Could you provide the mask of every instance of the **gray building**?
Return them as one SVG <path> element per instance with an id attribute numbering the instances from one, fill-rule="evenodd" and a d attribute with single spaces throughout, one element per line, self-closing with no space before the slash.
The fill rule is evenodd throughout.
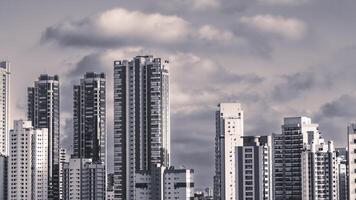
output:
<path id="1" fill-rule="evenodd" d="M 340 200 L 344 199 L 348 199 L 348 160 L 347 158 L 348 152 L 347 148 L 336 148 L 337 161 L 338 165 L 338 180 L 339 198 Z"/>
<path id="2" fill-rule="evenodd" d="M 163 60 L 152 56 L 138 56 L 130 60 L 115 61 L 114 64 L 114 181 L 115 199 L 126 200 L 132 200 L 136 199 L 135 188 L 135 173 L 144 171 L 150 173 L 151 169 L 156 165 L 169 166 L 170 160 L 170 120 L 169 91 L 169 76 L 168 61 Z"/>
<path id="3" fill-rule="evenodd" d="M 0 199 L 6 200 L 7 198 L 7 189 L 8 183 L 7 185 L 8 180 L 7 178 L 8 170 L 7 163 L 8 157 L 3 155 L 0 155 Z"/>
<path id="4" fill-rule="evenodd" d="M 93 163 L 91 159 L 79 158 L 71 158 L 69 162 L 64 164 L 64 168 L 63 179 L 64 183 L 63 194 L 63 199 L 66 200 L 78 199 L 83 200 L 106 200 L 106 171 L 104 163 Z"/>
<path id="5" fill-rule="evenodd" d="M 64 185 L 62 184 L 64 184 L 63 180 L 64 166 L 65 163 L 69 161 L 67 161 L 66 149 L 62 148 L 60 148 L 60 156 L 59 173 L 59 189 L 60 187 L 59 195 L 59 199 L 62 200 L 63 198 L 63 189 Z"/>
<path id="6" fill-rule="evenodd" d="M 90 158 L 93 162 L 106 163 L 106 81 L 104 73 L 99 73 L 89 72 L 84 75 L 84 78 L 80 80 L 80 84 L 74 86 L 74 102 L 73 115 L 74 130 L 73 153 L 72 158 Z"/>
<path id="7" fill-rule="evenodd" d="M 243 146 L 239 146 L 235 147 L 235 151 L 236 179 L 235 178 L 236 186 L 236 195 L 235 199 L 244 200 L 273 200 L 272 181 L 272 136 L 243 136 Z"/>
<path id="8" fill-rule="evenodd" d="M 311 144 L 312 142 L 319 143 L 319 139 L 320 137 L 318 129 L 318 124 L 313 124 L 310 118 L 304 117 L 289 117 L 284 119 L 284 123 L 282 126 L 282 134 L 273 134 L 273 147 L 274 173 L 273 177 L 274 197 L 275 200 L 298 200 L 302 199 L 302 176 L 301 155 L 305 145 Z"/>
<path id="9" fill-rule="evenodd" d="M 34 128 L 47 128 L 48 130 L 48 175 L 48 199 L 59 199 L 59 153 L 60 131 L 60 96 L 59 79 L 57 75 L 53 76 L 48 75 L 44 74 L 45 75 L 40 75 L 39 79 L 34 83 L 34 87 L 29 87 L 28 90 L 28 113 L 27 111 L 28 120 L 31 121 Z"/>

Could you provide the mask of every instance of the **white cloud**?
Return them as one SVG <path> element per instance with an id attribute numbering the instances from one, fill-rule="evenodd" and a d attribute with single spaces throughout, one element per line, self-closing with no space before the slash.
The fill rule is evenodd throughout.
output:
<path id="1" fill-rule="evenodd" d="M 221 30 L 218 29 L 212 26 L 206 25 L 204 26 L 202 26 L 198 31 L 198 37 L 205 40 L 209 40 L 226 41 L 231 41 L 235 39 L 235 37 L 233 33 L 229 31 Z"/>
<path id="2" fill-rule="evenodd" d="M 201 25 L 194 26 L 189 22 L 184 19 L 174 15 L 165 15 L 158 13 L 146 13 L 139 11 L 131 11 L 121 8 L 117 8 L 101 13 L 97 15 L 85 18 L 79 21 L 72 21 L 66 22 L 47 28 L 43 36 L 43 41 L 54 41 L 65 46 L 83 46 L 102 47 L 133 46 L 149 44 L 158 45 L 171 45 L 196 42 L 207 41 L 229 41 L 234 39 L 235 35 L 231 32 L 225 30 L 221 30 L 209 25 L 199 26 Z"/>
<path id="3" fill-rule="evenodd" d="M 188 35 L 189 31 L 189 23 L 183 19 L 176 16 L 162 15 L 157 13 L 153 14 L 148 14 L 137 11 L 129 11 L 121 8 L 117 8 L 119 9 L 110 10 L 103 13 L 94 19 L 94 28 L 109 36 L 127 37 L 131 37 L 142 38 L 147 37 L 157 42 L 161 42 L 168 43 L 182 40 Z"/>
<path id="4" fill-rule="evenodd" d="M 245 25 L 249 27 L 257 30 L 262 32 L 276 34 L 280 35 L 288 39 L 297 40 L 303 38 L 305 34 L 307 28 L 304 22 L 300 20 L 292 18 L 286 18 L 281 16 L 265 15 L 258 15 L 251 17 L 247 17 L 245 16 L 240 18 L 240 22 Z"/>

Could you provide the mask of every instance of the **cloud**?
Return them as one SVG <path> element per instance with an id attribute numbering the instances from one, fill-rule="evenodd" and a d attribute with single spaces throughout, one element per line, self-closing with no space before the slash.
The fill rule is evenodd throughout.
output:
<path id="1" fill-rule="evenodd" d="M 318 118 L 322 117 L 329 118 L 341 117 L 346 118 L 355 118 L 356 116 L 356 107 L 351 105 L 354 105 L 356 101 L 356 97 L 354 95 L 346 94 L 341 96 L 337 99 L 333 101 L 327 103 L 320 107 L 319 116 Z"/>
<path id="2" fill-rule="evenodd" d="M 188 6 L 190 5 L 193 8 L 197 10 L 202 10 L 210 8 L 215 8 L 219 6 L 220 2 L 217 0 L 190 0 L 185 2 L 189 3 Z"/>
<path id="3" fill-rule="evenodd" d="M 316 87 L 324 84 L 322 83 L 319 84 L 318 80 L 316 76 L 313 72 L 299 72 L 297 73 L 288 75 L 284 75 L 280 77 L 282 80 L 281 82 L 276 84 L 271 93 L 271 97 L 275 100 L 280 102 L 292 100 L 300 96 L 314 87 Z"/>
<path id="4" fill-rule="evenodd" d="M 297 5 L 308 2 L 310 0 L 258 0 L 258 2 L 266 4 L 279 5 Z"/>
<path id="5" fill-rule="evenodd" d="M 307 27 L 303 21 L 297 19 L 291 18 L 286 18 L 282 16 L 266 15 L 255 15 L 257 16 L 250 17 L 244 16 L 240 18 L 240 22 L 244 25 L 251 28 L 261 32 L 263 33 L 276 34 L 282 36 L 287 39 L 294 40 L 298 40 L 303 38 L 306 32 L 307 28 Z"/>
<path id="6" fill-rule="evenodd" d="M 235 37 L 233 33 L 229 31 L 221 30 L 218 29 L 209 25 L 204 25 L 206 26 L 202 26 L 198 31 L 198 38 L 205 40 L 212 41 L 216 40 L 217 41 L 221 41 L 228 42 L 234 40 Z"/>
<path id="7" fill-rule="evenodd" d="M 43 34 L 42 39 L 43 42 L 53 41 L 63 46 L 96 47 L 120 47 L 125 46 L 140 45 L 144 44 L 154 46 L 185 44 L 192 42 L 197 42 L 199 39 L 211 41 L 232 41 L 235 37 L 234 33 L 224 30 L 220 30 L 213 26 L 207 25 L 195 28 L 191 23 L 175 15 L 165 15 L 158 13 L 146 13 L 139 11 L 132 11 L 121 8 L 117 8 L 92 16 L 83 19 L 78 21 L 67 21 L 47 28 Z M 222 38 L 216 36 L 221 33 Z"/>

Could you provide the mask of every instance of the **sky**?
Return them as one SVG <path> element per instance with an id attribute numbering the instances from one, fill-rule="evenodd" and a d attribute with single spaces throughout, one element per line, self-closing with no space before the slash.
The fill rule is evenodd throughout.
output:
<path id="1" fill-rule="evenodd" d="M 267 135 L 273 133 L 280 133 L 284 116 L 310 116 L 313 122 L 320 124 L 320 131 L 327 140 L 333 140 L 338 148 L 346 146 L 346 128 L 349 123 L 356 121 L 356 13 L 356 1 L 352 0 L 155 0 L 107 0 L 103 1 L 89 0 L 64 1 L 44 0 L 21 1 L 17 0 L 0 0 L 0 59 L 11 61 L 11 110 L 13 119 L 26 118 L 26 88 L 43 73 L 59 74 L 61 83 L 61 145 L 71 151 L 72 143 L 72 88 L 87 71 L 103 72 L 107 73 L 108 111 L 112 109 L 113 94 L 112 88 L 113 60 L 129 59 L 137 55 L 152 55 L 170 60 L 171 102 L 171 123 L 172 165 L 195 169 L 195 180 L 197 189 L 212 186 L 214 163 L 215 112 L 220 102 L 240 102 L 245 112 L 245 135 Z M 113 138 L 113 112 L 108 112 L 108 139 Z M 109 163 L 112 170 L 112 145 L 109 141 L 108 147 Z"/>

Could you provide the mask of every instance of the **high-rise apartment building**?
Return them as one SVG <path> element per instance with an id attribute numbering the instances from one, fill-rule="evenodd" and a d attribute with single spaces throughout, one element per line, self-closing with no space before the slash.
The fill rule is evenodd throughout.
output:
<path id="1" fill-rule="evenodd" d="M 7 199 L 8 181 L 7 177 L 8 171 L 8 156 L 2 155 L 0 155 L 0 199 L 8 200 Z"/>
<path id="2" fill-rule="evenodd" d="M 32 122 L 32 126 L 35 128 L 48 128 L 48 176 L 47 174 L 48 182 L 48 199 L 53 200 L 59 199 L 59 153 L 60 131 L 60 98 L 59 79 L 57 75 L 53 76 L 47 75 L 40 75 L 39 79 L 34 83 L 34 87 L 28 87 L 28 110 L 27 114 L 28 120 Z"/>
<path id="3" fill-rule="evenodd" d="M 32 156 L 32 165 L 31 163 L 32 169 L 32 200 L 48 200 L 48 177 L 47 179 L 48 171 L 48 128 L 42 129 L 35 129 L 31 139 L 32 143 L 31 145 L 32 153 L 31 158 Z"/>
<path id="4" fill-rule="evenodd" d="M 93 162 L 106 163 L 106 81 L 104 73 L 99 73 L 89 72 L 84 75 L 84 78 L 80 80 L 80 84 L 74 86 L 74 108 L 73 112 L 74 116 L 73 120 L 74 122 L 74 145 L 73 143 L 74 151 L 72 157 L 75 158 L 81 158 L 92 159 Z"/>
<path id="5" fill-rule="evenodd" d="M 92 159 L 80 158 L 71 158 L 68 163 L 64 163 L 64 169 L 63 178 L 64 182 L 63 193 L 63 199 L 66 200 L 80 199 L 81 200 L 106 200 L 106 169 L 104 163 L 93 162 Z"/>
<path id="6" fill-rule="evenodd" d="M 243 135 L 244 128 L 243 123 L 243 111 L 239 103 L 220 103 L 218 112 L 216 110 L 216 126 L 215 149 L 215 165 L 214 188 L 214 200 L 235 200 L 236 190 L 236 184 L 235 177 L 236 179 L 235 160 L 235 146 L 243 146 L 243 141 L 241 138 Z"/>
<path id="7" fill-rule="evenodd" d="M 9 113 L 10 103 L 10 66 L 9 62 L 3 61 L 4 62 L 0 62 L 0 155 L 4 155 L 7 156 L 9 151 L 8 145 L 9 139 L 8 140 L 9 128 L 9 119 L 10 111 Z"/>
<path id="8" fill-rule="evenodd" d="M 337 170 L 338 168 L 338 180 L 339 198 L 340 200 L 344 199 L 348 199 L 348 183 L 349 185 L 348 178 L 349 178 L 348 175 L 348 152 L 347 148 L 336 148 L 337 159 L 338 165 Z"/>
<path id="9" fill-rule="evenodd" d="M 308 145 L 301 155 L 302 177 L 302 199 L 315 200 L 325 199 L 332 200 L 339 200 L 338 178 L 338 167 L 336 153 L 332 140 L 326 143 L 325 144 L 324 139 L 320 139 L 320 144 L 312 142 L 312 144 Z"/>
<path id="10" fill-rule="evenodd" d="M 60 148 L 60 153 L 59 160 L 60 158 L 59 167 L 59 191 L 60 189 L 59 194 L 59 199 L 62 200 L 63 198 L 63 191 L 64 183 L 63 179 L 64 167 L 65 163 L 67 163 L 68 162 L 66 153 L 66 149 L 62 148 Z"/>
<path id="11" fill-rule="evenodd" d="M 136 199 L 155 200 L 166 200 L 170 199 L 183 200 L 189 200 L 193 199 L 194 195 L 194 170 L 181 168 L 177 169 L 173 167 L 156 167 L 149 173 L 143 172 L 136 172 L 135 178 L 136 186 L 135 184 Z"/>
<path id="12" fill-rule="evenodd" d="M 8 165 L 8 200 L 15 200 L 29 199 L 36 200 L 44 200 L 48 199 L 48 191 L 47 193 L 48 186 L 47 182 L 48 158 L 48 133 L 46 128 L 42 129 L 37 129 L 33 128 L 30 121 L 25 121 L 19 120 L 14 122 L 14 129 L 10 131 L 10 142 L 9 147 L 10 149 Z"/>
<path id="13" fill-rule="evenodd" d="M 115 61 L 114 64 L 114 181 L 115 199 L 124 200 L 132 200 L 137 199 L 135 192 L 136 181 L 136 173 L 144 171 L 150 174 L 156 166 L 161 166 L 165 167 L 169 166 L 170 160 L 170 117 L 169 94 L 169 76 L 168 61 L 163 60 L 152 56 L 138 56 L 130 60 Z"/>
<path id="14" fill-rule="evenodd" d="M 272 169 L 272 136 L 243 136 L 243 145 L 235 147 L 235 154 L 236 176 L 236 195 L 235 199 L 242 200 L 273 200 L 273 196 Z"/>
<path id="15" fill-rule="evenodd" d="M 319 144 L 320 135 L 318 128 L 318 124 L 313 124 L 310 118 L 304 117 L 289 117 L 284 119 L 284 125 L 282 125 L 282 134 L 273 134 L 273 149 L 274 171 L 274 176 L 273 180 L 274 184 L 274 200 L 280 200 L 291 199 L 296 200 L 302 199 L 302 167 L 301 156 L 305 147 L 313 142 Z"/>
<path id="16" fill-rule="evenodd" d="M 348 173 L 349 182 L 348 180 L 349 192 L 349 200 L 356 200 L 356 124 L 351 124 L 347 127 L 348 133 L 348 168 L 349 166 Z"/>

